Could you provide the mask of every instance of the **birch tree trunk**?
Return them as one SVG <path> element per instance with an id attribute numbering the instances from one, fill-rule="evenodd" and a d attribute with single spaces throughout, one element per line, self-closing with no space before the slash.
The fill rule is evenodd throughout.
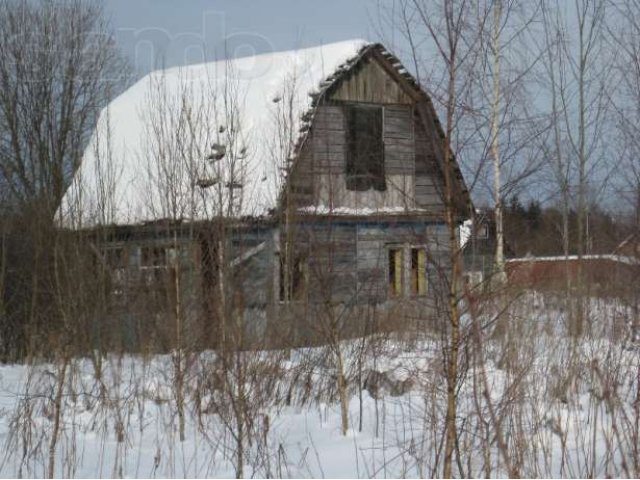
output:
<path id="1" fill-rule="evenodd" d="M 493 28 L 491 40 L 491 48 L 493 59 L 493 97 L 491 113 L 491 154 L 493 162 L 494 178 L 494 208 L 496 228 L 496 240 L 495 261 L 496 281 L 503 284 L 506 280 L 504 255 L 503 212 L 501 174 L 501 161 L 499 143 L 500 103 L 501 92 L 500 85 L 500 27 L 502 19 L 502 0 L 495 0 L 493 7 L 494 18 L 493 19 Z"/>

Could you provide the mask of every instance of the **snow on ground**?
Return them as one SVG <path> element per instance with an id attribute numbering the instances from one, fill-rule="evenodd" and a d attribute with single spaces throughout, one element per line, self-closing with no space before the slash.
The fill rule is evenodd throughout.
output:
<path id="1" fill-rule="evenodd" d="M 437 334 L 410 340 L 377 337 L 341 343 L 349 374 L 349 432 L 342 436 L 332 351 L 326 348 L 302 349 L 290 352 L 247 352 L 233 358 L 243 364 L 243 381 L 219 371 L 216 354 L 209 352 L 184 357 L 181 364 L 173 355 L 105 357 L 99 369 L 91 359 L 76 359 L 66 367 L 59 440 L 55 446 L 55 476 L 78 477 L 230 477 L 236 476 L 238 430 L 230 399 L 239 400 L 242 385 L 247 398 L 243 466 L 244 477 L 431 477 L 441 472 L 442 440 L 446 386 L 442 373 L 442 345 Z M 638 352 L 622 341 L 613 341 L 608 332 L 587 337 L 577 345 L 557 333 L 565 315 L 539 297 L 528 297 L 513 306 L 511 313 L 511 350 L 488 338 L 482 347 L 463 354 L 464 381 L 460 387 L 458 417 L 460 452 L 455 464 L 464 476 L 507 476 L 507 460 L 524 476 L 634 476 L 634 423 L 638 418 Z M 0 475 L 45 477 L 48 469 L 51 436 L 56 420 L 55 399 L 62 366 L 42 363 L 34 366 L 8 365 L 0 367 Z M 181 442 L 175 372 L 178 364 L 184 368 L 185 439 Z M 625 317 L 630 311 L 613 303 L 595 302 L 590 311 L 600 319 Z M 500 451 L 498 435 L 507 446 L 507 456 Z M 505 366 L 505 352 L 510 352 L 512 367 Z M 360 379 L 367 389 L 358 389 Z"/>

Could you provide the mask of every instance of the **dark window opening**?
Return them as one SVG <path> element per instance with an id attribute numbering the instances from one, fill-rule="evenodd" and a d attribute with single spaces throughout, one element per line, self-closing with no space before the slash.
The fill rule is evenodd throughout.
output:
<path id="1" fill-rule="evenodd" d="M 403 290 L 403 250 L 400 248 L 392 248 L 388 250 L 388 264 L 389 286 L 389 292 L 392 297 L 402 296 Z"/>
<path id="2" fill-rule="evenodd" d="M 386 190 L 384 159 L 383 124 L 383 110 L 382 106 L 358 105 L 348 105 L 346 109 L 347 113 L 347 121 L 348 149 L 346 169 L 346 181 L 348 190 L 363 191 L 373 188 L 378 191 Z"/>
<path id="3" fill-rule="evenodd" d="M 148 267 L 154 267 L 165 266 L 166 264 L 165 247 L 142 247 L 141 252 L 141 266 Z"/>
<path id="4" fill-rule="evenodd" d="M 217 243 L 211 239 L 207 238 L 203 238 L 200 245 L 201 255 L 201 265 L 203 280 L 203 284 L 207 289 L 212 287 L 218 282 L 219 268 L 219 256 Z"/>
<path id="5" fill-rule="evenodd" d="M 290 266 L 286 264 L 285 257 L 281 254 L 280 259 L 279 286 L 279 300 L 283 302 L 302 299 L 303 297 L 305 278 L 305 263 L 301 257 L 296 257 Z"/>
<path id="6" fill-rule="evenodd" d="M 120 247 L 116 247 L 114 248 L 110 248 L 105 251 L 105 260 L 107 265 L 112 268 L 121 268 L 126 266 L 126 261 L 125 252 L 124 248 Z"/>

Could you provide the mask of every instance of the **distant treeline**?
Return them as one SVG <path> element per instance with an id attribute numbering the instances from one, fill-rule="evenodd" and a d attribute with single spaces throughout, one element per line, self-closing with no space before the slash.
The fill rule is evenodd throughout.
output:
<path id="1" fill-rule="evenodd" d="M 514 196 L 505 204 L 505 240 L 508 246 L 507 252 L 512 256 L 519 257 L 529 255 L 542 256 L 563 255 L 562 226 L 562 214 L 560 209 L 553 207 L 542 207 L 538 201 L 532 200 L 525 205 L 518 196 Z M 617 218 L 604 211 L 597 206 L 592 206 L 587 214 L 586 237 L 586 253 L 599 254 L 606 254 L 613 253 L 619 244 L 635 230 L 632 222 L 625 218 Z M 577 254 L 577 213 L 575 209 L 569 209 L 569 250 L 569 254 Z"/>

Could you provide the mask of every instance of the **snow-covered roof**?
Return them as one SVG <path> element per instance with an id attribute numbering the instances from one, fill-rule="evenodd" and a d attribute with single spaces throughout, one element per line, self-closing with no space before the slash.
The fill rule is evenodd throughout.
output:
<path id="1" fill-rule="evenodd" d="M 144 77 L 112 102 L 103 112 L 82 161 L 63 200 L 59 213 L 62 223 L 68 226 L 85 227 L 101 224 L 132 224 L 161 219 L 201 219 L 219 216 L 262 216 L 276 206 L 282 174 L 302 125 L 301 115 L 310 108 L 314 92 L 321 91 L 327 78 L 353 60 L 367 43 L 362 40 L 352 40 L 292 51 L 280 52 L 158 71 Z"/>

